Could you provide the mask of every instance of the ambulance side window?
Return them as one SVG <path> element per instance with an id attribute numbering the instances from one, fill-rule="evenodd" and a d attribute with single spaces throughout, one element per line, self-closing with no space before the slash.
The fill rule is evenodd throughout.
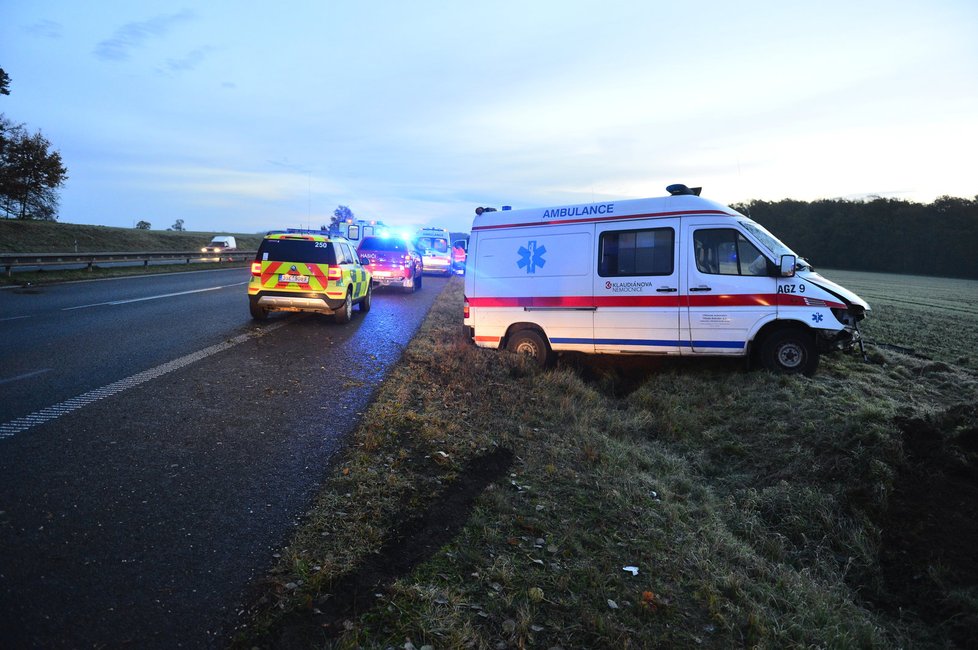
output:
<path id="1" fill-rule="evenodd" d="M 620 231 L 609 231 L 602 233 L 600 238 L 598 267 L 599 275 L 603 277 L 671 275 L 674 269 L 674 240 L 675 234 L 672 228 L 651 229 Z"/>
<path id="2" fill-rule="evenodd" d="M 763 276 L 772 275 L 769 262 L 759 249 L 735 229 L 697 229 L 693 235 L 696 267 L 699 272 L 709 274 Z"/>

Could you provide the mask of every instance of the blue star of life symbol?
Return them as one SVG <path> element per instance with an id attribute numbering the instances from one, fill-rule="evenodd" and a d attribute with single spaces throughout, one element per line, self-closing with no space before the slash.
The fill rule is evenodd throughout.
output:
<path id="1" fill-rule="evenodd" d="M 520 258 L 517 264 L 519 268 L 526 268 L 528 274 L 535 273 L 537 268 L 545 266 L 546 261 L 543 257 L 546 252 L 546 247 L 542 245 L 538 246 L 536 240 L 528 241 L 527 247 L 520 247 L 518 251 Z"/>
<path id="2" fill-rule="evenodd" d="M 813 313 L 812 316 L 812 321 L 816 323 L 822 322 L 823 320 L 823 315 L 819 313 Z"/>

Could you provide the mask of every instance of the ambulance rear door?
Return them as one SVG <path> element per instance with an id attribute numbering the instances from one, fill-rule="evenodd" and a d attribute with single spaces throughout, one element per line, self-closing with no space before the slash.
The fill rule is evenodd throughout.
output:
<path id="1" fill-rule="evenodd" d="M 594 277 L 595 327 L 595 352 L 673 354 L 680 354 L 680 265 L 678 261 L 680 222 L 678 218 L 659 218 L 634 222 L 619 222 L 597 225 L 597 271 Z"/>

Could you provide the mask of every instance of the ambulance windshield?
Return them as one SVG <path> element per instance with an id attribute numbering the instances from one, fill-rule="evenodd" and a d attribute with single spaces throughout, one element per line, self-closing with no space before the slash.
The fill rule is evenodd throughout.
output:
<path id="1" fill-rule="evenodd" d="M 802 268 L 807 267 L 811 267 L 809 263 L 798 255 L 776 237 L 759 224 L 752 221 L 742 220 L 740 224 L 774 254 L 776 259 L 780 258 L 783 255 L 793 255 L 797 258 L 797 262 Z"/>

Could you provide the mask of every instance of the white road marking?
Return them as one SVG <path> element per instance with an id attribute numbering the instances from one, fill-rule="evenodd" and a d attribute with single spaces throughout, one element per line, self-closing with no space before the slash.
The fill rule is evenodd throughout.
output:
<path id="1" fill-rule="evenodd" d="M 44 368 L 46 369 L 41 369 L 5 379 L 0 379 L 0 385 L 24 379 L 51 371 L 51 368 Z"/>
<path id="2" fill-rule="evenodd" d="M 26 315 L 22 316 L 10 317 L 0 318 L 0 322 L 10 321 L 15 320 L 28 318 L 32 317 L 29 315 Z"/>
<path id="3" fill-rule="evenodd" d="M 103 302 L 66 308 L 62 308 L 62 311 L 66 311 L 108 305 L 113 306 L 126 304 L 143 301 L 152 300 L 185 295 L 205 292 L 218 290 L 247 284 L 247 282 L 241 282 L 228 285 L 219 286 L 181 292 L 171 293 L 132 299 Z"/>
<path id="4" fill-rule="evenodd" d="M 53 420 L 82 408 L 104 398 L 112 396 L 226 350 L 255 337 L 266 334 L 288 324 L 288 320 L 268 325 L 259 330 L 247 333 L 184 356 L 62 402 L 0 425 L 0 440 L 11 437 L 33 427 Z"/>

